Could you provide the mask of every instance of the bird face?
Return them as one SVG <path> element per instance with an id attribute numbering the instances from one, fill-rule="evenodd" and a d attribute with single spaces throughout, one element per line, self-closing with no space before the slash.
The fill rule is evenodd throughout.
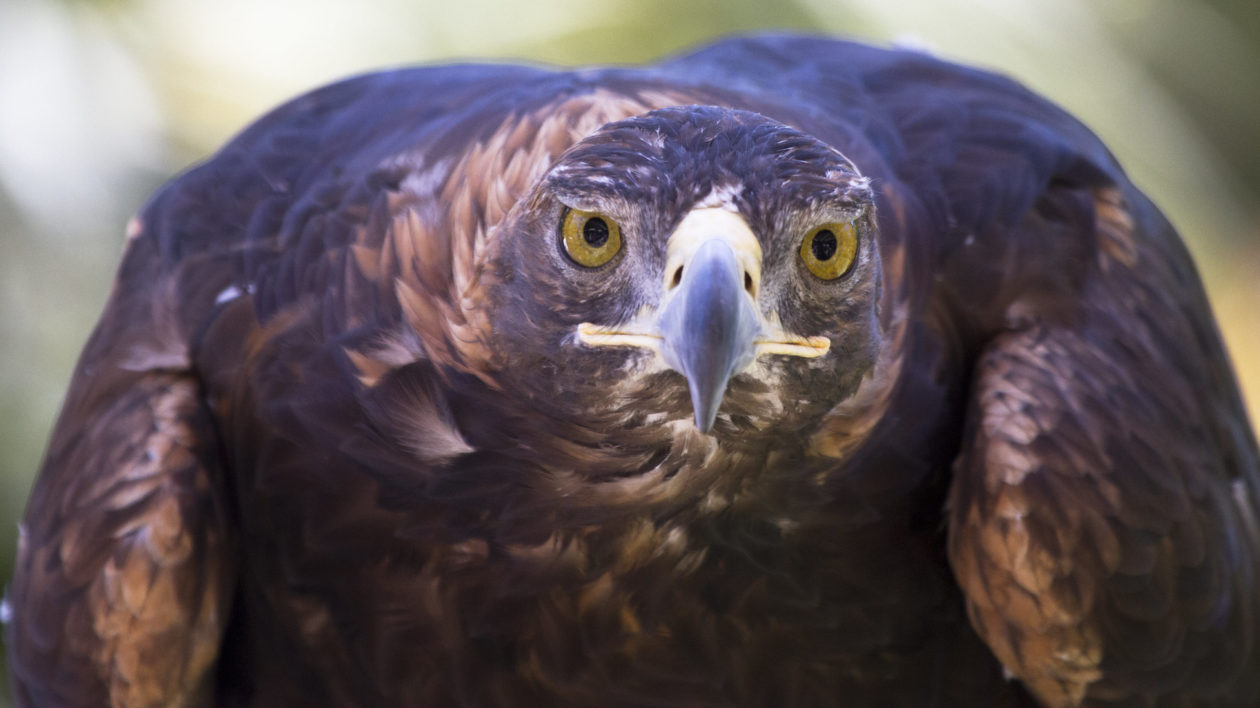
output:
<path id="1" fill-rule="evenodd" d="M 490 304 L 504 384 L 524 391 L 556 415 L 601 425 L 684 420 L 701 432 L 802 429 L 854 392 L 874 363 L 879 343 L 877 308 L 880 275 L 872 196 L 867 182 L 839 152 L 812 137 L 757 114 L 714 107 L 689 106 L 660 110 L 608 125 L 571 147 L 512 212 L 498 234 L 487 264 L 496 284 Z"/>

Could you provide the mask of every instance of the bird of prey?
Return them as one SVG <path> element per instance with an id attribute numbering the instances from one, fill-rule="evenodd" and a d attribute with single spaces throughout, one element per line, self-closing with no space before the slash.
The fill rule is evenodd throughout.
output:
<path id="1" fill-rule="evenodd" d="M 350 79 L 302 96 L 257 121 L 210 159 L 162 188 L 132 222 L 118 279 L 76 371 L 23 523 L 7 632 L 19 705 L 234 706 L 1256 706 L 1260 700 L 1260 455 L 1199 279 L 1178 235 L 1095 136 L 1065 112 L 1008 79 L 913 53 L 803 36 L 735 38 L 649 67 L 572 70 L 482 65 L 405 69 Z"/>

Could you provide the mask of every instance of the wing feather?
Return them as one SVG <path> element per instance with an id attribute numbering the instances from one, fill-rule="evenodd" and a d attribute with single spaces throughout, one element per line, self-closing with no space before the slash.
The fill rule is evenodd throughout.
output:
<path id="1" fill-rule="evenodd" d="M 134 238 L 124 270 L 135 277 L 121 282 L 79 364 L 24 519 L 11 594 L 10 660 L 20 705 L 95 705 L 103 702 L 118 706 L 200 705 L 211 701 L 211 676 L 227 615 L 233 574 L 222 498 L 218 443 L 196 379 L 178 365 L 188 359 L 169 313 L 149 301 L 163 286 L 151 277 L 155 261 L 152 239 Z"/>
<path id="2" fill-rule="evenodd" d="M 973 625 L 1003 663 L 1047 705 L 1251 705 L 1260 693 L 1260 652 L 1254 619 L 1260 615 L 1260 542 L 1250 525 L 1258 508 L 1256 450 L 1236 427 L 1247 423 L 1236 396 L 1223 384 L 1231 376 L 1196 280 L 1185 272 L 1171 230 L 1153 213 L 1134 213 L 1113 189 L 1094 190 L 1092 232 L 1100 240 L 1096 263 L 1086 263 L 1080 294 L 1071 310 L 1044 314 L 1033 304 L 1012 304 L 1003 328 L 984 348 L 976 364 L 968 429 L 950 497 L 950 558 L 966 595 Z M 1050 238 L 1055 217 L 1025 222 L 1020 238 Z"/>

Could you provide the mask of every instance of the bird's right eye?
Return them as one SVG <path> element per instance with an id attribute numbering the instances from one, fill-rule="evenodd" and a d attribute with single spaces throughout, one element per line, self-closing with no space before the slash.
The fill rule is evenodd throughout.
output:
<path id="1" fill-rule="evenodd" d="M 573 209 L 567 209 L 564 214 L 561 227 L 563 248 L 570 259 L 579 265 L 590 268 L 599 267 L 609 262 L 620 250 L 622 245 L 620 229 L 615 220 L 603 214 Z"/>

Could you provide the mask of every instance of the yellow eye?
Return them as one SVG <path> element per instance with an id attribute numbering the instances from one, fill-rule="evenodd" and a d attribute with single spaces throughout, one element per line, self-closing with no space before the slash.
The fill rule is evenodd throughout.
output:
<path id="1" fill-rule="evenodd" d="M 603 265 L 611 260 L 620 250 L 622 244 L 620 230 L 616 222 L 608 216 L 599 213 L 568 209 L 564 214 L 561 231 L 564 248 L 568 256 L 577 264 L 591 268 Z"/>
<path id="2" fill-rule="evenodd" d="M 831 222 L 821 225 L 808 232 L 803 240 L 800 250 L 800 255 L 810 272 L 824 280 L 833 280 L 845 274 L 850 268 L 856 257 L 858 241 L 856 229 L 852 223 Z"/>

